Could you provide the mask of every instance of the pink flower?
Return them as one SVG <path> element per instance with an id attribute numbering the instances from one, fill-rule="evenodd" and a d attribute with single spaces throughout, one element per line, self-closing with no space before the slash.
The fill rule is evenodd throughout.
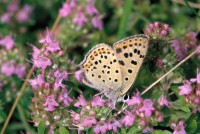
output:
<path id="1" fill-rule="evenodd" d="M 200 72 L 198 73 L 197 74 L 196 78 L 193 78 L 189 80 L 192 82 L 198 82 L 196 83 L 200 84 Z"/>
<path id="2" fill-rule="evenodd" d="M 54 72 L 54 76 L 56 79 L 56 80 L 60 81 L 64 80 L 68 80 L 68 74 L 66 70 L 64 69 L 60 69 L 62 70 L 56 70 L 58 71 Z"/>
<path id="3" fill-rule="evenodd" d="M 89 0 L 89 1 L 86 8 L 87 13 L 91 15 L 91 16 L 95 14 L 98 14 L 99 13 L 95 6 L 94 5 L 94 1 L 93 0 Z"/>
<path id="4" fill-rule="evenodd" d="M 1 16 L 0 17 L 1 22 L 7 24 L 9 24 L 11 22 L 11 18 L 12 14 L 8 12 L 5 13 Z"/>
<path id="5" fill-rule="evenodd" d="M 144 112 L 146 117 L 150 117 L 152 113 L 153 109 L 154 111 L 155 109 L 153 106 L 153 104 L 152 100 L 149 99 L 145 99 L 143 102 L 143 107 L 139 109 L 140 112 Z"/>
<path id="6" fill-rule="evenodd" d="M 95 15 L 92 19 L 92 23 L 94 27 L 94 28 L 101 29 L 103 28 L 103 24 L 101 20 L 102 16 L 98 15 L 96 17 Z"/>
<path id="7" fill-rule="evenodd" d="M 164 95 L 163 95 L 158 99 L 158 103 L 160 106 L 164 106 L 164 105 L 168 107 L 169 109 L 171 107 L 171 103 L 168 101 Z"/>
<path id="8" fill-rule="evenodd" d="M 63 17 L 65 17 L 69 16 L 72 12 L 71 5 L 70 7 L 69 3 L 64 3 L 62 7 L 59 11 L 59 15 Z"/>
<path id="9" fill-rule="evenodd" d="M 39 40 L 39 43 L 45 43 L 46 45 L 46 47 L 47 51 L 54 52 L 59 51 L 57 50 L 61 50 L 59 44 L 59 42 L 53 38 L 53 37 L 49 32 L 47 29 L 46 37 L 42 39 Z"/>
<path id="10" fill-rule="evenodd" d="M 133 97 L 129 100 L 127 101 L 128 105 L 133 105 L 137 104 L 138 105 L 142 103 L 142 99 L 139 92 L 137 91 Z"/>
<path id="11" fill-rule="evenodd" d="M 176 126 L 173 128 L 174 130 L 173 134 L 186 134 L 185 128 L 182 121 L 180 121 L 177 126 Z"/>
<path id="12" fill-rule="evenodd" d="M 77 101 L 74 105 L 75 107 L 84 106 L 88 103 L 87 102 L 84 97 L 85 96 L 81 95 L 79 97 L 79 101 Z"/>
<path id="13" fill-rule="evenodd" d="M 8 35 L 6 36 L 2 39 L 0 41 L 0 45 L 4 46 L 5 48 L 6 46 L 6 49 L 10 50 L 14 47 L 15 43 L 13 39 L 12 40 L 11 36 Z"/>
<path id="14" fill-rule="evenodd" d="M 84 116 L 83 125 L 84 127 L 91 128 L 93 124 L 96 124 L 97 122 L 96 118 L 91 116 Z"/>
<path id="15" fill-rule="evenodd" d="M 26 72 L 26 66 L 23 64 L 17 64 L 15 68 L 15 73 L 19 78 L 23 78 L 25 76 Z"/>
<path id="16" fill-rule="evenodd" d="M 131 126 L 133 125 L 135 118 L 133 114 L 129 112 L 122 118 L 121 122 L 126 126 L 126 127 Z"/>
<path id="17" fill-rule="evenodd" d="M 114 130 L 112 131 L 117 132 L 118 128 L 121 128 L 122 126 L 120 122 L 116 120 L 112 121 L 112 123 L 109 123 L 108 126 L 108 130 Z"/>
<path id="18" fill-rule="evenodd" d="M 8 4 L 7 8 L 8 12 L 12 12 L 13 13 L 17 11 L 19 7 L 19 1 L 17 0 L 13 0 L 12 2 Z"/>
<path id="19" fill-rule="evenodd" d="M 24 5 L 22 9 L 17 12 L 16 18 L 19 23 L 23 23 L 28 21 L 30 19 L 30 15 L 32 11 L 32 7 L 30 5 L 26 4 L 27 5 Z"/>
<path id="20" fill-rule="evenodd" d="M 176 54 L 179 59 L 183 59 L 186 55 L 186 53 L 188 49 L 188 47 L 182 44 L 180 39 L 175 39 L 177 40 L 173 40 L 171 46 L 174 50 Z"/>
<path id="21" fill-rule="evenodd" d="M 73 19 L 73 22 L 79 26 L 79 27 L 83 27 L 86 22 L 88 22 L 88 20 L 85 15 L 82 11 L 80 7 L 78 7 L 78 11 L 76 15 Z"/>
<path id="22" fill-rule="evenodd" d="M 92 100 L 92 106 L 95 106 L 93 107 L 98 106 L 104 106 L 105 100 L 104 101 L 101 97 L 97 96 L 94 96 Z"/>
<path id="23" fill-rule="evenodd" d="M 191 82 L 187 80 L 186 81 L 185 79 L 184 84 L 183 86 L 179 86 L 179 91 L 180 89 L 179 95 L 189 95 L 192 91 L 192 89 Z"/>
<path id="24" fill-rule="evenodd" d="M 15 73 L 15 63 L 12 61 L 8 61 L 4 63 L 3 64 L 1 67 L 1 72 L 7 76 L 10 76 Z"/>
<path id="25" fill-rule="evenodd" d="M 38 55 L 40 55 L 41 51 L 41 50 L 34 46 L 32 46 L 33 50 L 33 51 L 32 55 L 33 59 L 37 59 Z"/>
<path id="26" fill-rule="evenodd" d="M 29 82 L 31 85 L 33 89 L 37 89 L 38 87 L 43 85 L 45 83 L 44 78 L 45 77 L 41 74 L 38 74 L 37 78 L 29 80 Z"/>
<path id="27" fill-rule="evenodd" d="M 49 67 L 52 63 L 51 60 L 47 57 L 40 55 L 42 56 L 38 56 L 35 60 L 34 58 L 33 61 L 34 66 L 36 66 L 38 68 L 46 69 L 48 65 Z"/>
<path id="28" fill-rule="evenodd" d="M 66 106 L 69 106 L 70 104 L 73 100 L 69 97 L 66 89 L 64 88 L 63 88 L 59 97 L 59 100 L 64 102 Z"/>
<path id="29" fill-rule="evenodd" d="M 78 81 L 82 83 L 83 77 L 83 70 L 79 69 L 81 70 L 76 71 L 75 73 L 75 77 Z"/>
<path id="30" fill-rule="evenodd" d="M 52 95 L 48 96 L 45 100 L 46 101 L 43 105 L 43 106 L 47 106 L 48 107 L 47 111 L 54 111 L 54 107 L 56 106 L 60 106 L 59 105 L 55 100 L 54 95 Z"/>
<path id="31" fill-rule="evenodd" d="M 106 134 L 106 132 L 108 128 L 107 124 L 103 121 L 99 122 L 94 128 L 94 133 L 96 134 L 101 133 L 102 134 Z"/>

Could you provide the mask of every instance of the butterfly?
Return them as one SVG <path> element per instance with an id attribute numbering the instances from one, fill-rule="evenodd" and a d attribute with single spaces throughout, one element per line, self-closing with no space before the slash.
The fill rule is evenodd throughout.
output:
<path id="1" fill-rule="evenodd" d="M 134 35 L 114 43 L 112 47 L 106 44 L 102 43 L 93 47 L 86 55 L 84 59 L 80 64 L 83 71 L 83 83 L 97 90 L 102 93 L 108 98 L 114 102 L 123 101 L 123 98 L 133 85 L 143 61 L 148 49 L 149 37 L 143 34 L 138 35 Z"/>

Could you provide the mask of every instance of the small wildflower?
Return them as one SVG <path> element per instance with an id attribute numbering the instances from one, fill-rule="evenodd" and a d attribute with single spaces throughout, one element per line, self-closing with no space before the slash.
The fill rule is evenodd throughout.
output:
<path id="1" fill-rule="evenodd" d="M 48 111 L 54 111 L 54 107 L 56 106 L 60 106 L 59 105 L 55 100 L 54 95 L 51 95 L 47 97 L 45 101 L 47 101 L 42 105 L 44 106 L 48 106 L 47 112 Z"/>
<path id="2" fill-rule="evenodd" d="M 44 78 L 45 77 L 41 74 L 38 74 L 37 78 L 29 80 L 29 82 L 31 85 L 33 89 L 37 89 L 38 87 L 43 85 L 45 83 Z"/>
<path id="3" fill-rule="evenodd" d="M 192 91 L 192 89 L 191 82 L 187 80 L 186 81 L 185 79 L 184 84 L 183 86 L 179 86 L 179 91 L 180 89 L 179 95 L 189 95 Z"/>
<path id="4" fill-rule="evenodd" d="M 135 117 L 134 116 L 132 113 L 128 112 L 122 119 L 121 121 L 126 127 L 131 126 L 133 125 Z"/>
<path id="5" fill-rule="evenodd" d="M 28 21 L 30 19 L 30 15 L 32 11 L 32 7 L 30 5 L 26 4 L 27 5 L 24 5 L 22 9 L 17 12 L 16 19 L 17 19 L 19 23 L 23 23 Z"/>
<path id="6" fill-rule="evenodd" d="M 145 127 L 142 132 L 143 133 L 150 133 L 154 130 L 153 129 L 149 127 Z"/>
<path id="7" fill-rule="evenodd" d="M 6 46 L 6 49 L 10 50 L 14 47 L 15 43 L 13 39 L 12 40 L 11 36 L 8 35 L 6 36 L 2 39 L 0 41 L 0 45 L 4 46 L 5 48 Z"/>
<path id="8" fill-rule="evenodd" d="M 137 91 L 133 97 L 129 100 L 127 101 L 128 105 L 133 105 L 137 104 L 138 105 L 142 103 L 142 99 L 139 92 Z"/>
<path id="9" fill-rule="evenodd" d="M 83 70 L 79 70 L 75 72 L 75 77 L 78 81 L 82 83 L 83 77 Z"/>
<path id="10" fill-rule="evenodd" d="M 86 8 L 87 13 L 91 15 L 91 16 L 95 14 L 98 14 L 99 13 L 95 6 L 94 5 L 94 0 L 89 0 L 89 1 Z"/>
<path id="11" fill-rule="evenodd" d="M 15 73 L 15 66 L 13 61 L 8 61 L 4 63 L 3 64 L 1 67 L 1 72 L 7 76 L 10 76 Z"/>
<path id="12" fill-rule="evenodd" d="M 171 107 L 171 103 L 168 101 L 164 95 L 163 95 L 158 99 L 158 103 L 160 106 L 164 106 L 164 105 L 168 107 L 169 109 Z"/>
<path id="13" fill-rule="evenodd" d="M 196 78 L 193 78 L 189 80 L 192 82 L 198 82 L 196 83 L 200 84 L 200 72 L 198 73 L 197 74 Z"/>
<path id="14" fill-rule="evenodd" d="M 154 111 L 155 109 L 153 106 L 153 104 L 152 100 L 149 99 L 145 99 L 143 102 L 143 107 L 139 109 L 140 112 L 144 112 L 146 117 L 150 117 L 152 113 L 153 109 Z"/>
<path id="15" fill-rule="evenodd" d="M 108 128 L 107 124 L 103 121 L 102 121 L 98 123 L 97 124 L 94 128 L 94 133 L 96 134 L 101 133 L 102 134 L 106 134 L 106 132 Z"/>
<path id="16" fill-rule="evenodd" d="M 26 72 L 26 66 L 23 64 L 17 64 L 15 68 L 15 73 L 19 78 L 23 78 L 25 76 Z"/>
<path id="17" fill-rule="evenodd" d="M 112 131 L 117 132 L 118 128 L 121 128 L 122 126 L 120 122 L 116 120 L 112 121 L 112 123 L 109 123 L 108 126 L 108 130 L 114 130 Z"/>
<path id="18" fill-rule="evenodd" d="M 97 123 L 97 119 L 96 121 L 95 117 L 89 116 L 84 116 L 83 126 L 89 128 L 91 128 L 93 124 L 96 124 Z"/>
<path id="19" fill-rule="evenodd" d="M 11 13 L 7 12 L 8 13 L 4 13 L 4 14 L 0 16 L 0 20 L 2 23 L 9 24 L 11 21 L 11 15 L 12 17 Z"/>
<path id="20" fill-rule="evenodd" d="M 173 134 L 186 134 L 185 128 L 182 121 L 180 121 L 177 126 L 176 124 L 173 128 L 174 131 Z"/>
<path id="21" fill-rule="evenodd" d="M 69 97 L 66 89 L 64 88 L 63 88 L 59 97 L 59 100 L 64 102 L 66 106 L 69 106 L 70 104 L 73 100 Z"/>
<path id="22" fill-rule="evenodd" d="M 34 66 L 36 66 L 38 68 L 46 69 L 48 65 L 49 66 L 52 64 L 51 60 L 47 57 L 40 55 L 42 56 L 39 56 L 35 59 L 33 59 Z"/>
<path id="23" fill-rule="evenodd" d="M 96 17 L 95 15 L 92 19 L 92 23 L 95 28 L 102 29 L 103 28 L 103 24 L 101 20 L 102 16 L 98 15 Z"/>
<path id="24" fill-rule="evenodd" d="M 7 9 L 8 12 L 12 12 L 13 13 L 17 11 L 19 7 L 19 1 L 17 0 L 13 0 L 12 2 L 8 4 Z"/>
<path id="25" fill-rule="evenodd" d="M 92 106 L 95 106 L 93 107 L 98 106 L 102 106 L 103 107 L 105 102 L 106 101 L 101 98 L 102 97 L 97 96 L 94 96 L 92 100 Z"/>
<path id="26" fill-rule="evenodd" d="M 85 96 L 81 95 L 79 97 L 79 101 L 77 101 L 74 105 L 75 107 L 84 106 L 88 103 L 87 102 L 84 97 Z"/>
<path id="27" fill-rule="evenodd" d="M 80 7 L 78 7 L 78 11 L 76 15 L 73 19 L 73 22 L 79 26 L 79 27 L 83 27 L 84 24 L 88 22 L 88 20 L 85 15 L 82 11 Z"/>
<path id="28" fill-rule="evenodd" d="M 59 15 L 63 17 L 65 17 L 69 16 L 72 12 L 72 10 L 70 4 L 65 2 L 62 7 L 59 11 Z"/>

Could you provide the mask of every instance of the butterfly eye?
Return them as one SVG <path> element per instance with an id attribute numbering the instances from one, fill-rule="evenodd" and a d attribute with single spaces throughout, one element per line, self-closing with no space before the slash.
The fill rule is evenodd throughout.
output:
<path id="1" fill-rule="evenodd" d="M 123 101 L 125 102 L 129 100 L 129 94 L 125 94 L 123 97 Z"/>

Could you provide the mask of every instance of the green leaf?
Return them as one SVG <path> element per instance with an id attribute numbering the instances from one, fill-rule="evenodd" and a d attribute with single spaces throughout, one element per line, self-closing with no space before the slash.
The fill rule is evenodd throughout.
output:
<path id="1" fill-rule="evenodd" d="M 5 112 L 1 110 L 0 113 L 0 123 L 4 122 L 6 118 L 7 117 Z"/>
<path id="2" fill-rule="evenodd" d="M 179 98 L 178 100 L 173 102 L 172 105 L 173 103 L 173 108 L 177 110 L 181 110 L 188 113 L 191 113 L 190 109 L 186 102 L 185 103 L 185 99 L 183 98 Z"/>
<path id="3" fill-rule="evenodd" d="M 59 134 L 71 134 L 69 132 L 65 127 L 61 126 L 60 128 L 59 126 Z"/>
<path id="4" fill-rule="evenodd" d="M 172 134 L 170 131 L 164 130 L 155 130 L 153 134 Z"/>
<path id="5" fill-rule="evenodd" d="M 41 121 L 40 122 L 38 128 L 38 134 L 44 134 L 46 128 L 45 125 L 45 121 L 43 120 Z"/>
<path id="6" fill-rule="evenodd" d="M 94 133 L 92 128 L 91 128 L 87 130 L 86 134 L 93 134 Z"/>
<path id="7" fill-rule="evenodd" d="M 186 126 L 186 130 L 187 132 L 192 134 L 193 133 L 196 131 L 198 125 L 197 122 L 197 118 L 194 118 L 197 116 L 194 117 L 193 115 L 192 117 L 188 119 L 186 123 L 187 125 Z"/>
<path id="8" fill-rule="evenodd" d="M 141 130 L 138 126 L 134 126 L 130 128 L 128 132 L 128 134 L 138 134 Z"/>

